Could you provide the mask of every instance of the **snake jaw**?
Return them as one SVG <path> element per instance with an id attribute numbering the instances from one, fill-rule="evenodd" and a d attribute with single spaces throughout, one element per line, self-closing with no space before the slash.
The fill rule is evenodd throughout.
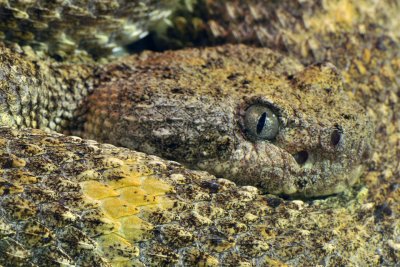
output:
<path id="1" fill-rule="evenodd" d="M 280 194 L 295 197 L 314 197 L 325 196 L 339 193 L 352 186 L 358 181 L 363 172 L 363 166 L 360 161 L 351 162 L 347 160 L 347 155 L 342 155 L 336 159 L 330 159 L 325 155 L 319 155 L 315 152 L 311 150 L 309 158 L 306 164 L 300 165 L 291 154 L 284 149 L 267 142 L 259 142 L 255 144 L 242 139 L 243 144 L 234 151 L 229 159 L 223 162 L 217 162 L 214 160 L 204 160 L 193 167 L 206 170 L 220 177 L 225 177 L 233 180 L 242 185 L 251 185 L 259 187 L 264 193 Z M 360 153 L 367 147 L 361 146 Z"/>

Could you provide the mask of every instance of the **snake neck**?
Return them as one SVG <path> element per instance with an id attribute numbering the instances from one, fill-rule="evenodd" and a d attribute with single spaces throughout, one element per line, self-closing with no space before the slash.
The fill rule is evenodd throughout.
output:
<path id="1" fill-rule="evenodd" d="M 36 60 L 27 55 L 22 52 L 16 52 L 0 45 L 0 125 L 21 128 L 29 127 L 43 129 L 49 131 L 54 131 L 61 132 L 70 127 L 71 122 L 75 115 L 78 106 L 80 106 L 84 99 L 91 91 L 93 87 L 93 68 L 89 65 L 83 65 L 59 63 L 51 61 Z"/>

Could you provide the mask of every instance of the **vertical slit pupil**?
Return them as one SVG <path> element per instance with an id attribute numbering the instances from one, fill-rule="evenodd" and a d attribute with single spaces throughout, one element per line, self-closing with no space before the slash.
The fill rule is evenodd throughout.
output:
<path id="1" fill-rule="evenodd" d="M 257 124 L 257 129 L 256 127 L 257 134 L 260 134 L 262 131 L 265 125 L 266 117 L 267 115 L 265 111 L 260 117 Z"/>

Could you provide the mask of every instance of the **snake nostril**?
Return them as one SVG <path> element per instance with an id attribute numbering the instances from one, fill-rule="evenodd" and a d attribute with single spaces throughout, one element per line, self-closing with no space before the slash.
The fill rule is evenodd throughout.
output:
<path id="1" fill-rule="evenodd" d="M 305 164 L 308 159 L 309 155 L 307 151 L 301 151 L 293 155 L 294 158 L 299 165 L 301 165 Z"/>
<path id="2" fill-rule="evenodd" d="M 332 133 L 331 134 L 331 144 L 335 147 L 339 144 L 342 138 L 342 133 L 341 129 L 334 129 Z"/>

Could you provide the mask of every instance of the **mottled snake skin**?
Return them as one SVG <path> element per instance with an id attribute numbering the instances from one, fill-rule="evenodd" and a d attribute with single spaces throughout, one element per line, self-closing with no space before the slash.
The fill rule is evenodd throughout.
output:
<path id="1" fill-rule="evenodd" d="M 117 54 L 123 52 L 123 46 L 129 44 L 146 36 L 150 30 L 165 19 L 179 6 L 177 0 L 147 1 L 105 0 L 97 1 L 69 1 L 46 0 L 40 1 L 9 1 L 0 2 L 0 39 L 9 42 L 16 42 L 22 45 L 29 45 L 38 51 L 43 51 L 48 54 L 62 58 L 77 52 L 85 52 L 97 57 L 105 56 L 111 53 Z"/>
<path id="2" fill-rule="evenodd" d="M 400 5 L 397 1 L 256 1 L 144 1 L 0 1 L 0 34 L 5 44 L 0 45 L 0 236 L 0 266 L 359 266 L 397 266 L 400 259 L 400 195 L 398 158 L 400 154 L 399 96 L 400 52 L 398 17 Z M 237 45 L 228 45 L 204 49 L 190 49 L 161 53 L 147 52 L 104 64 L 90 59 L 119 52 L 132 40 L 145 35 L 148 30 L 160 48 L 236 42 L 266 46 L 273 50 Z M 266 106 L 278 115 L 279 127 L 278 135 L 270 141 L 258 141 L 251 137 L 243 117 L 254 103 Z M 77 134 L 144 151 L 148 154 L 59 133 Z M 272 178 L 266 182 L 256 175 L 264 169 Z M 150 21 L 166 17 L 171 12 L 172 16 L 157 27 Z M 182 165 L 150 154 L 181 161 Z M 86 54 L 75 64 L 73 56 Z M 306 170 L 303 175 L 290 177 L 300 170 Z M 118 28 L 120 24 L 130 26 L 129 30 Z M 302 197 L 322 196 L 313 200 Z M 82 32 L 76 30 L 75 25 L 81 25 Z M 210 172 L 191 170 L 185 166 Z"/>

